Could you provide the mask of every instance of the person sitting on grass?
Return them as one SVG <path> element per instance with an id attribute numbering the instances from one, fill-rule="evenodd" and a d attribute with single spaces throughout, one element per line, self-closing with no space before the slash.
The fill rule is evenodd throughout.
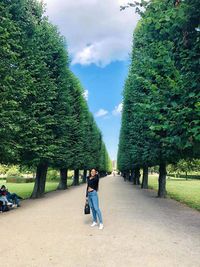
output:
<path id="1" fill-rule="evenodd" d="M 0 201 L 0 213 L 4 212 L 3 211 L 3 201 Z"/>
<path id="2" fill-rule="evenodd" d="M 2 211 L 6 211 L 8 210 L 10 209 L 8 208 L 13 206 L 13 203 L 8 201 L 8 200 L 6 196 L 6 192 L 1 186 L 0 191 L 0 200 L 2 203 L 2 208 L 1 206 Z"/>
<path id="3" fill-rule="evenodd" d="M 5 192 L 6 197 L 8 201 L 9 202 L 17 206 L 18 207 L 20 207 L 19 200 L 19 199 L 23 199 L 21 197 L 14 193 L 10 193 L 6 187 L 4 186 L 6 185 L 2 185 L 1 189 L 4 193 Z"/>

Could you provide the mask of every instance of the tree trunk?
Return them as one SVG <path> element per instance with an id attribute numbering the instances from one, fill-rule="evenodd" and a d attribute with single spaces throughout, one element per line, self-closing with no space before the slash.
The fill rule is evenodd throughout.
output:
<path id="1" fill-rule="evenodd" d="M 134 168 L 133 171 L 133 184 L 136 185 L 137 184 L 136 175 L 136 168 Z"/>
<path id="2" fill-rule="evenodd" d="M 106 175 L 106 171 L 101 171 L 103 172 L 100 172 L 99 176 L 101 177 L 105 177 Z"/>
<path id="3" fill-rule="evenodd" d="M 126 176 L 125 180 L 129 180 L 129 178 L 130 172 L 128 171 L 126 171 Z"/>
<path id="4" fill-rule="evenodd" d="M 143 168 L 143 175 L 141 188 L 146 189 L 148 189 L 148 167 L 146 164 Z"/>
<path id="5" fill-rule="evenodd" d="M 124 181 L 126 181 L 127 175 L 125 170 L 123 177 L 124 177 Z"/>
<path id="6" fill-rule="evenodd" d="M 167 197 L 166 196 L 166 177 L 167 173 L 166 168 L 166 164 L 167 163 L 163 162 L 161 164 L 160 162 L 159 169 L 159 182 L 158 197 L 163 198 Z"/>
<path id="7" fill-rule="evenodd" d="M 59 184 L 57 188 L 59 190 L 66 190 L 68 188 L 67 185 L 67 178 L 68 170 L 67 168 L 64 168 L 60 169 L 60 179 Z"/>
<path id="8" fill-rule="evenodd" d="M 77 170 L 74 170 L 74 179 L 73 184 L 74 186 L 78 186 L 79 184 L 79 169 L 75 169 Z"/>
<path id="9" fill-rule="evenodd" d="M 43 197 L 45 192 L 45 188 L 46 178 L 48 167 L 47 163 L 41 163 L 37 166 L 35 182 L 33 191 L 31 197 L 33 199 Z"/>
<path id="10" fill-rule="evenodd" d="M 131 173 L 130 180 L 132 183 L 134 180 L 134 169 L 131 169 Z"/>
<path id="11" fill-rule="evenodd" d="M 104 171 L 100 171 L 99 173 L 99 177 L 103 177 L 106 176 L 106 172 Z"/>
<path id="12" fill-rule="evenodd" d="M 131 182 L 131 171 L 129 171 L 128 175 L 129 173 L 128 178 L 129 182 Z"/>
<path id="13" fill-rule="evenodd" d="M 140 169 L 141 168 L 137 167 L 135 169 L 135 181 L 136 183 L 134 184 L 139 185 L 140 185 Z"/>
<path id="14" fill-rule="evenodd" d="M 84 170 L 83 175 L 83 183 L 86 183 L 87 171 L 88 170 Z"/>

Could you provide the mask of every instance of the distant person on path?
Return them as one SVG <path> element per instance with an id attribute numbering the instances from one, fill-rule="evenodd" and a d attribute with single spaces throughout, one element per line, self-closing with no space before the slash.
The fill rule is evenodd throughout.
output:
<path id="1" fill-rule="evenodd" d="M 91 175 L 87 177 L 87 185 L 86 194 L 86 198 L 88 198 L 88 202 L 91 209 L 92 210 L 93 222 L 91 226 L 93 227 L 97 225 L 97 217 L 99 221 L 99 228 L 101 231 L 104 227 L 103 224 L 102 215 L 99 206 L 98 194 L 97 194 L 99 182 L 99 176 L 96 170 L 97 169 L 92 169 L 90 174 Z"/>

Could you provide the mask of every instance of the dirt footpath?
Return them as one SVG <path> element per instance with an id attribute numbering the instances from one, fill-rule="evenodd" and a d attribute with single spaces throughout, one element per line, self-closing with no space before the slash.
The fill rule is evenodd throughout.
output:
<path id="1" fill-rule="evenodd" d="M 126 182 L 119 176 L 109 176 L 100 180 L 99 198 L 105 227 L 102 231 L 97 227 L 91 228 L 91 215 L 83 215 L 83 210 L 85 198 L 85 185 L 71 188 L 63 192 L 55 192 L 47 194 L 44 199 L 24 201 L 21 208 L 0 215 L 1 231 L 1 239 L 0 254 L 2 266 L 7 267 L 93 267 L 99 266 L 104 267 L 158 267 L 186 267 L 200 267 L 200 213 L 169 199 L 157 199 L 154 191 L 141 190 Z"/>

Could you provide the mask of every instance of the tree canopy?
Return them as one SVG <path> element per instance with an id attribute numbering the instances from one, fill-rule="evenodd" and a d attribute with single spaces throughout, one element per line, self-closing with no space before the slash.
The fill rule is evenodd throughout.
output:
<path id="1" fill-rule="evenodd" d="M 199 120 L 200 118 L 199 101 L 200 93 L 199 89 L 200 83 L 199 70 L 200 72 L 200 36 L 199 32 L 200 18 L 200 5 L 199 1 L 166 1 L 152 0 L 139 3 L 130 4 L 130 6 L 136 6 L 141 18 L 133 34 L 133 45 L 129 72 L 123 94 L 123 106 L 122 123 L 118 154 L 118 165 L 123 172 L 129 171 L 135 167 L 153 166 L 160 165 L 159 188 L 158 196 L 162 197 L 166 195 L 165 183 L 166 175 L 166 164 L 178 162 L 180 159 L 199 158 L 200 130 Z"/>
<path id="2" fill-rule="evenodd" d="M 17 164 L 37 169 L 35 184 L 32 197 L 41 197 L 44 193 L 47 170 L 49 166 L 61 170 L 61 182 L 58 189 L 66 189 L 67 170 L 87 170 L 91 168 L 100 168 L 105 172 L 109 171 L 109 158 L 103 141 L 101 132 L 97 126 L 83 95 L 84 90 L 80 82 L 70 70 L 69 59 L 66 42 L 56 27 L 49 22 L 48 18 L 44 16 L 44 5 L 36 0 L 3 0 L 0 4 L 0 11 L 1 15 L 0 26 L 1 35 L 0 42 L 0 98 L 0 114 L 1 118 L 0 125 L 0 163 Z"/>

